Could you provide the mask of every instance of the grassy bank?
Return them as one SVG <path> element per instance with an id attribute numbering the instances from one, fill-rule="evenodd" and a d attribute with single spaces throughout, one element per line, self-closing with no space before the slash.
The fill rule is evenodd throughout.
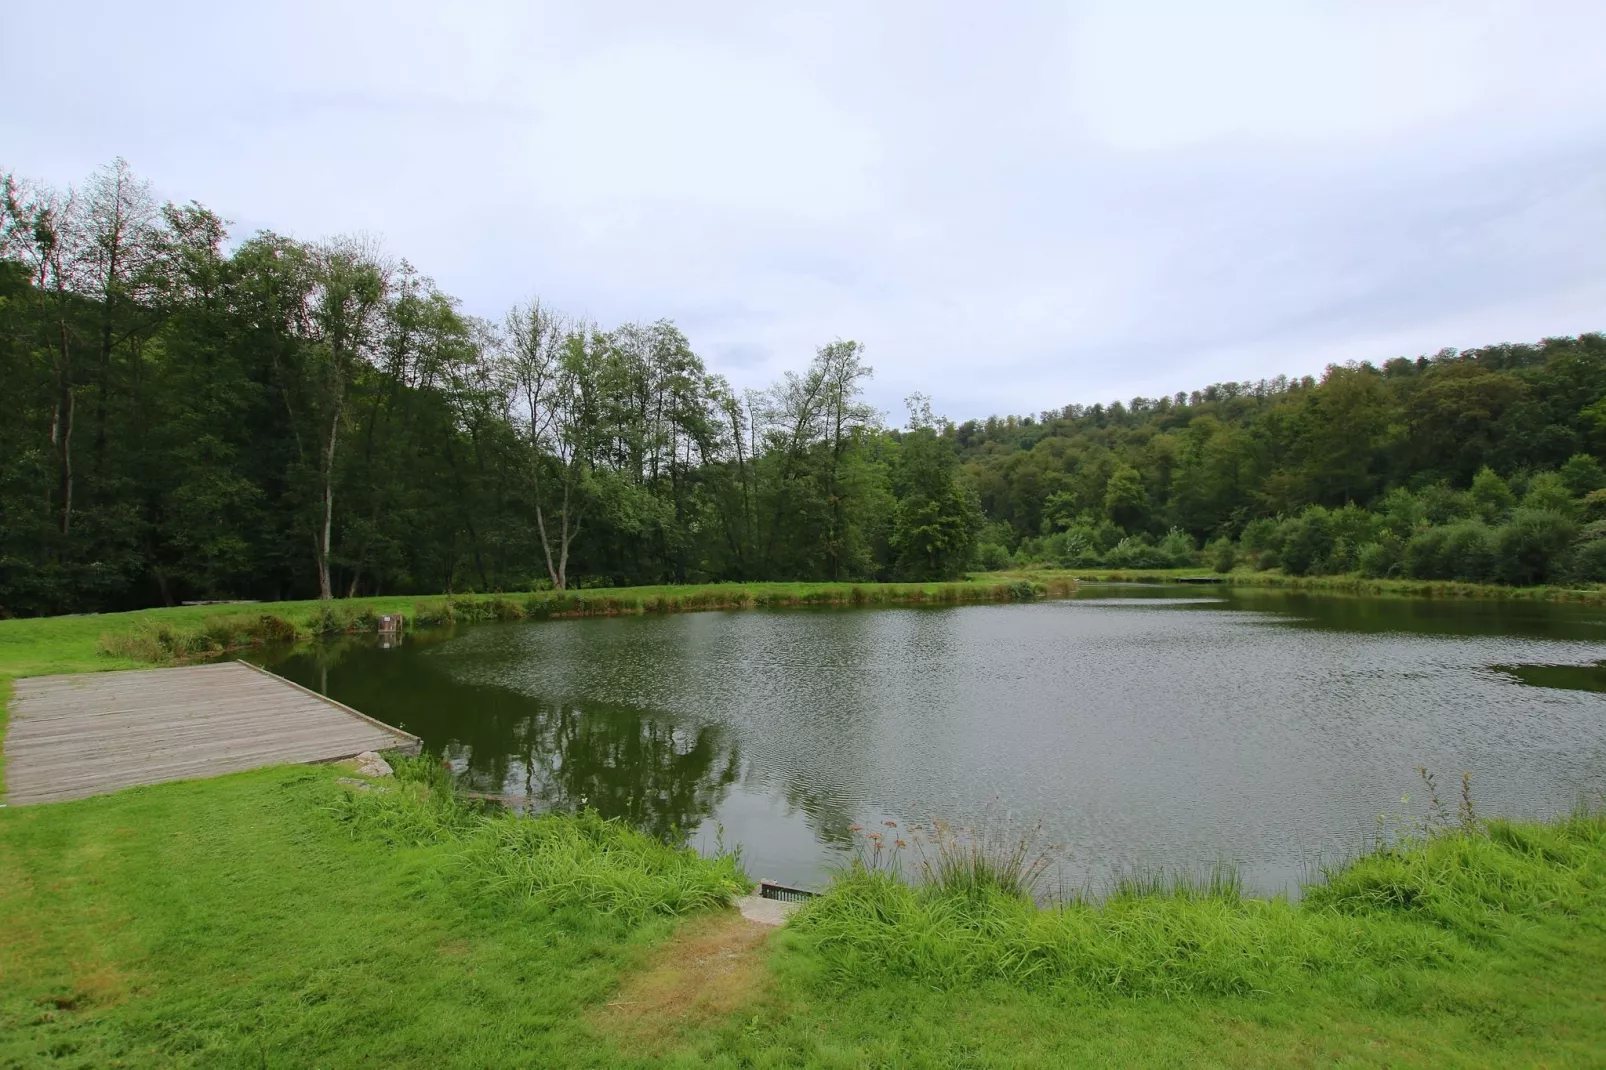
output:
<path id="1" fill-rule="evenodd" d="M 594 818 L 522 820 L 480 815 L 432 796 L 415 781 L 358 794 L 335 783 L 338 770 L 298 766 L 144 789 L 74 803 L 0 811 L 0 1066 L 255 1066 L 615 1065 L 619 1054 L 585 1027 L 583 1011 L 605 1000 L 623 972 L 672 931 L 672 917 L 719 904 L 742 884 L 731 859 L 703 859 Z"/>
<path id="2" fill-rule="evenodd" d="M 1591 1065 L 1606 1046 L 1600 984 L 1606 968 L 1606 826 L 1598 816 L 1450 831 L 1362 859 L 1296 904 L 1240 898 L 1229 884 L 1171 891 L 1134 887 L 1106 902 L 1045 910 L 995 887 L 922 891 L 879 871 L 851 874 L 770 942 L 709 940 L 738 874 L 732 859 L 702 859 L 591 818 L 518 819 L 478 813 L 432 789 L 427 762 L 387 789 L 355 793 L 336 783 L 340 769 L 292 767 L 128 791 L 112 796 L 0 813 L 0 1066 L 624 1066 L 1413 1065 Z M 666 1014 L 635 1013 L 664 975 L 678 988 Z"/>
<path id="3" fill-rule="evenodd" d="M 1290 576 L 1277 571 L 1236 570 L 1222 575 L 1202 567 L 1142 570 L 1084 569 L 1009 570 L 977 576 L 978 580 L 999 581 L 1017 579 L 1045 583 L 1068 579 L 1083 582 L 1176 582 L 1185 578 L 1206 577 L 1231 586 L 1273 588 L 1320 593 L 1448 599 L 1478 599 L 1558 602 L 1606 606 L 1606 586 L 1567 587 L 1555 586 L 1517 587 L 1505 585 L 1451 581 L 1367 578 L 1354 574 L 1319 576 Z"/>
<path id="4" fill-rule="evenodd" d="M 160 608 L 121 613 L 0 620 L 0 676 L 21 676 L 143 666 L 270 642 L 312 638 L 352 631 L 374 631 L 380 615 L 402 614 L 412 627 L 485 620 L 539 619 L 771 607 L 970 603 L 1062 596 L 1074 589 L 1074 580 L 1056 575 L 1032 580 L 1013 578 L 926 584 L 771 583 L 668 586 L 421 598 L 413 596 Z"/>
<path id="5" fill-rule="evenodd" d="M 397 781 L 361 792 L 338 784 L 341 768 L 283 767 L 0 813 L 0 1067 L 583 1066 L 783 1067 L 944 1066 L 1597 1065 L 1606 1046 L 1606 822 L 1597 810 L 1542 824 L 1454 817 L 1333 872 L 1298 903 L 1244 897 L 1230 879 L 1201 884 L 1131 881 L 1108 899 L 1041 908 L 992 868 L 962 857 L 940 887 L 918 888 L 877 866 L 851 872 L 767 943 L 722 905 L 743 883 L 736 858 L 699 856 L 583 814 L 524 819 L 481 810 L 452 796 L 437 764 L 399 762 Z M 100 653 L 107 617 L 20 621 L 0 672 L 81 671 L 141 661 Z M 583 593 L 584 606 L 544 598 L 528 616 L 700 609 L 707 588 Z M 842 588 L 767 584 L 749 604 L 800 604 L 841 597 Z M 507 615 L 496 595 L 450 602 L 451 620 Z M 204 630 L 218 607 L 153 611 L 149 619 Z M 363 600 L 353 612 L 419 612 L 413 600 Z M 995 577 L 948 598 L 998 597 L 1010 577 Z M 248 622 L 266 607 L 226 607 Z M 324 608 L 303 602 L 287 619 Z"/>

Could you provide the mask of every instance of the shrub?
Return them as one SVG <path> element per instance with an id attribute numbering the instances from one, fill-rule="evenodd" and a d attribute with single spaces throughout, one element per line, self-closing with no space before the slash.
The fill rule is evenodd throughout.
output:
<path id="1" fill-rule="evenodd" d="M 1469 492 L 1478 516 L 1486 523 L 1497 523 L 1504 519 L 1512 508 L 1515 498 L 1508 485 L 1490 468 L 1485 466 L 1475 475 Z"/>
<path id="2" fill-rule="evenodd" d="M 996 571 L 1009 568 L 1012 563 L 1008 550 L 998 543 L 988 542 L 977 544 L 975 552 L 975 564 L 978 569 L 984 571 Z"/>
<path id="3" fill-rule="evenodd" d="M 1250 521 L 1243 530 L 1240 541 L 1244 551 L 1253 554 L 1276 553 L 1282 548 L 1284 536 L 1283 521 L 1279 518 L 1263 518 Z"/>
<path id="4" fill-rule="evenodd" d="M 255 630 L 260 641 L 267 643 L 281 643 L 294 641 L 297 636 L 297 630 L 292 622 L 274 614 L 263 614 L 257 620 Z"/>
<path id="5" fill-rule="evenodd" d="M 1362 575 L 1369 578 L 1383 578 L 1395 575 L 1402 567 L 1404 552 L 1404 543 L 1391 532 L 1385 531 L 1377 540 L 1359 547 L 1356 554 L 1356 563 Z"/>
<path id="6" fill-rule="evenodd" d="M 1147 536 L 1140 534 L 1125 537 L 1103 557 L 1105 565 L 1112 568 L 1127 569 L 1155 569 L 1172 567 L 1172 558 L 1159 548 L 1151 544 Z"/>
<path id="7" fill-rule="evenodd" d="M 1430 528 L 1418 533 L 1404 546 L 1403 569 L 1407 575 L 1415 579 L 1460 580 L 1480 582 L 1490 579 L 1495 571 L 1498 533 L 1480 521 L 1467 520 L 1452 524 Z"/>
<path id="8" fill-rule="evenodd" d="M 1519 585 L 1530 585 L 1544 582 L 1572 542 L 1576 528 L 1572 521 L 1565 516 L 1551 511 L 1525 508 L 1516 511 L 1509 522 L 1499 530 L 1497 576 L 1504 582 Z"/>
<path id="9" fill-rule="evenodd" d="M 1471 495 L 1467 492 L 1454 490 L 1445 483 L 1439 482 L 1422 488 L 1416 496 L 1421 505 L 1423 517 L 1429 523 L 1435 525 L 1447 525 L 1458 520 L 1471 518 L 1476 513 L 1476 507 Z"/>
<path id="10" fill-rule="evenodd" d="M 1376 506 L 1380 528 L 1391 533 L 1403 543 L 1412 537 L 1427 521 L 1426 511 L 1419 499 L 1404 488 L 1397 487 L 1385 494 Z"/>
<path id="11" fill-rule="evenodd" d="M 1576 514 L 1576 508 L 1571 489 L 1560 474 L 1553 472 L 1544 472 L 1533 477 L 1522 500 L 1522 509 L 1532 511 L 1549 511 L 1570 519 Z"/>
<path id="12" fill-rule="evenodd" d="M 1445 527 L 1441 552 L 1442 577 L 1472 582 L 1483 582 L 1493 577 L 1495 563 L 1496 543 L 1495 531 L 1479 521 L 1468 520 Z"/>
<path id="13" fill-rule="evenodd" d="M 1169 567 L 1185 567 L 1195 562 L 1196 552 L 1194 541 L 1188 533 L 1179 527 L 1172 527 L 1160 541 L 1156 549 L 1168 562 Z"/>
<path id="14" fill-rule="evenodd" d="M 1606 473 L 1595 458 L 1587 454 L 1575 454 L 1559 469 L 1558 474 L 1572 495 L 1582 497 L 1606 487 Z"/>
<path id="15" fill-rule="evenodd" d="M 1280 559 L 1283 571 L 1296 576 L 1326 571 L 1335 543 L 1330 512 L 1319 506 L 1313 506 L 1286 523 Z"/>
<path id="16" fill-rule="evenodd" d="M 1224 574 L 1230 572 L 1236 564 L 1236 549 L 1231 539 L 1226 537 L 1220 537 L 1209 544 L 1206 548 L 1206 554 L 1213 571 Z"/>
<path id="17" fill-rule="evenodd" d="M 1595 538 L 1576 543 L 1563 558 L 1558 569 L 1558 578 L 1570 583 L 1597 583 L 1606 582 L 1606 538 Z"/>

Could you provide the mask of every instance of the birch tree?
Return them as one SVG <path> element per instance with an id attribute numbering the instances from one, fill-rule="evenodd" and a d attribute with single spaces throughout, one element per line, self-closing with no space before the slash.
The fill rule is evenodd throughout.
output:
<path id="1" fill-rule="evenodd" d="M 556 590 L 566 590 L 570 549 L 581 530 L 585 512 L 584 486 L 599 443 L 600 407 L 595 373 L 603 340 L 594 328 L 576 324 L 536 300 L 515 308 L 507 317 L 502 361 L 510 415 L 520 427 L 527 451 L 526 460 L 538 535 L 549 576 Z"/>

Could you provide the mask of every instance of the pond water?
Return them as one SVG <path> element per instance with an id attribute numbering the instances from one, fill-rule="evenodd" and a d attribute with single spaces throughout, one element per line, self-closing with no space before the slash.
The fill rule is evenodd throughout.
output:
<path id="1" fill-rule="evenodd" d="M 815 886 L 851 851 L 852 827 L 930 822 L 1038 834 L 1062 858 L 1056 881 L 1097 890 L 1119 869 L 1236 864 L 1251 889 L 1292 893 L 1317 864 L 1353 855 L 1375 833 L 1381 812 L 1421 818 L 1420 764 L 1438 773 L 1452 808 L 1460 772 L 1470 771 L 1480 813 L 1549 816 L 1606 789 L 1606 694 L 1554 684 L 1533 666 L 1591 666 L 1606 655 L 1606 612 L 1566 605 L 1348 598 L 1192 587 L 1083 585 L 1076 598 L 1036 603 L 917 608 L 759 610 L 482 625 L 420 634 L 389 650 L 359 639 L 270 656 L 271 669 L 417 735 L 452 766 L 462 788 L 525 799 L 532 808 L 589 806 L 705 848 L 739 843 L 753 876 Z"/>

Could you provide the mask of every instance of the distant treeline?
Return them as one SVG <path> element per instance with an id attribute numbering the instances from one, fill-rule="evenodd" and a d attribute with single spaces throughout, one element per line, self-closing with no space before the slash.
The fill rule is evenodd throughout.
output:
<path id="1" fill-rule="evenodd" d="M 1546 516 L 1544 573 L 1579 568 L 1606 421 L 1606 339 L 1596 336 L 1330 369 L 1323 379 L 1218 385 L 1191 395 L 952 425 L 913 396 L 905 428 L 889 429 L 862 396 L 870 371 L 856 342 L 835 340 L 767 390 L 738 392 L 706 368 L 671 321 L 602 326 L 570 319 L 532 299 L 494 323 L 469 316 L 412 265 L 359 241 L 303 242 L 265 231 L 231 245 L 224 221 L 200 205 L 161 204 L 119 159 L 74 190 L 51 189 L 0 173 L 0 615 L 113 609 L 204 598 L 281 598 L 734 580 L 936 580 L 1003 563 L 1123 563 L 1233 556 L 1290 568 L 1440 569 L 1461 551 L 1417 544 L 1427 526 L 1446 529 L 1444 546 L 1491 545 L 1489 576 L 1519 576 L 1498 561 Z"/>
<path id="2" fill-rule="evenodd" d="M 1418 358 L 1330 367 L 1322 378 L 1220 384 L 1188 395 L 962 424 L 953 435 L 989 520 L 978 543 L 978 560 L 991 567 L 1033 563 L 1134 568 L 1186 565 L 1204 560 L 1224 570 L 1241 563 L 1299 574 L 1358 571 L 1367 575 L 1521 583 L 1606 581 L 1606 502 L 1600 457 L 1606 442 L 1606 336 L 1588 335 Z"/>

